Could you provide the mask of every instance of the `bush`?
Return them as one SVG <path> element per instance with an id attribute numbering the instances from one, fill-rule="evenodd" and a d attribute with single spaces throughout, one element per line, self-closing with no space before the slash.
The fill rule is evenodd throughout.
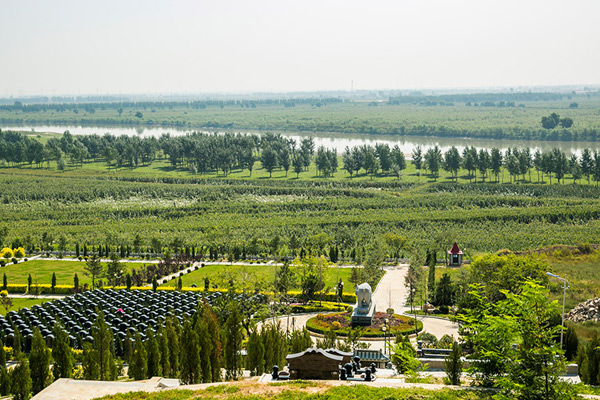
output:
<path id="1" fill-rule="evenodd" d="M 338 321 L 334 321 L 331 326 L 334 330 L 337 330 L 341 328 L 341 324 Z"/>
<path id="2" fill-rule="evenodd" d="M 321 313 L 319 313 L 316 317 L 316 319 L 320 321 L 324 320 L 324 315 Z"/>
<path id="3" fill-rule="evenodd" d="M 417 336 L 417 340 L 422 342 L 422 347 L 427 348 L 434 348 L 438 345 L 438 341 L 435 335 L 432 334 L 427 332 L 423 332 L 425 333 L 422 333 Z"/>
<path id="4" fill-rule="evenodd" d="M 440 305 L 438 309 L 441 314 L 448 314 L 449 312 L 449 307 L 446 305 Z"/>
<path id="5" fill-rule="evenodd" d="M 4 259 L 0 259 L 0 267 L 5 267 L 6 265 L 6 261 Z"/>
<path id="6" fill-rule="evenodd" d="M 347 312 L 350 314 L 352 314 L 353 310 L 353 307 L 352 306 L 348 306 L 346 309 L 346 313 Z"/>
<path id="7" fill-rule="evenodd" d="M 18 259 L 13 257 L 11 260 L 13 263 L 13 264 L 17 264 L 18 263 Z"/>

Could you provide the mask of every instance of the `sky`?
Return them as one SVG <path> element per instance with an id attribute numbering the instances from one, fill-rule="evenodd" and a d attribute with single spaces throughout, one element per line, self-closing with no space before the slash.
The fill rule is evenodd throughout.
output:
<path id="1" fill-rule="evenodd" d="M 229 93 L 337 90 L 505 87 L 516 88 L 526 86 L 600 84 L 600 0 L 500 0 L 365 0 L 361 1 L 347 0 L 198 0 L 194 1 L 130 0 L 0 0 L 0 97 L 36 95 L 122 94 Z"/>

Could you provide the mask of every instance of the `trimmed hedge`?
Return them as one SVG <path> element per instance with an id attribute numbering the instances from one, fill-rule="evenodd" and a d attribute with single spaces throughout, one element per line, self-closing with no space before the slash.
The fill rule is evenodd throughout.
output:
<path id="1" fill-rule="evenodd" d="M 320 306 L 318 302 L 314 302 L 309 304 L 303 305 L 293 305 L 291 313 L 304 313 L 324 311 L 344 311 L 347 309 L 348 305 L 344 303 L 324 302 L 320 303 Z"/>
<path id="2" fill-rule="evenodd" d="M 40 294 L 53 294 L 51 284 L 32 284 L 29 293 L 27 290 L 29 285 L 25 284 L 8 284 L 6 289 L 9 293 L 22 294 L 26 294 L 28 293 L 34 295 L 36 292 L 36 286 L 38 289 Z M 55 287 L 54 294 L 63 294 L 68 295 L 74 293 L 74 286 L 68 285 L 56 285 Z M 1 284 L 0 289 L 4 290 Z"/>

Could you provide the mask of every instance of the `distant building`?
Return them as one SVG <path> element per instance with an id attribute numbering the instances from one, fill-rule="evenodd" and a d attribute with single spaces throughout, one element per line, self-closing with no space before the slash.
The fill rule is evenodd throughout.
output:
<path id="1" fill-rule="evenodd" d="M 449 258 L 448 259 L 448 266 L 461 266 L 463 253 L 459 248 L 456 242 L 454 242 L 452 249 L 448 251 Z"/>

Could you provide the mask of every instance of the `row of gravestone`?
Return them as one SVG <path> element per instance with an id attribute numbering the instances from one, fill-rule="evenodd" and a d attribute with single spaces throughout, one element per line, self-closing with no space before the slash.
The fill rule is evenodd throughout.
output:
<path id="1" fill-rule="evenodd" d="M 93 342 L 91 331 L 92 325 L 98 316 L 97 312 L 102 311 L 107 325 L 115 337 L 124 340 L 129 332 L 133 338 L 138 331 L 144 341 L 147 328 L 157 329 L 170 314 L 182 322 L 184 318 L 193 316 L 200 301 L 204 300 L 211 306 L 223 296 L 219 291 L 206 296 L 191 292 L 132 290 L 134 291 L 109 289 L 88 291 L 64 298 L 17 311 L 11 311 L 4 317 L 0 316 L 0 336 L 5 346 L 13 347 L 15 335 L 20 334 L 23 338 L 22 345 L 25 352 L 29 351 L 33 334 L 33 329 L 37 326 L 50 348 L 54 337 L 51 331 L 56 323 L 60 323 L 69 335 L 70 344 L 73 348 L 81 349 L 84 342 Z M 238 294 L 233 299 L 242 302 L 254 301 L 262 303 L 266 302 L 266 296 L 260 294 L 250 295 Z"/>

